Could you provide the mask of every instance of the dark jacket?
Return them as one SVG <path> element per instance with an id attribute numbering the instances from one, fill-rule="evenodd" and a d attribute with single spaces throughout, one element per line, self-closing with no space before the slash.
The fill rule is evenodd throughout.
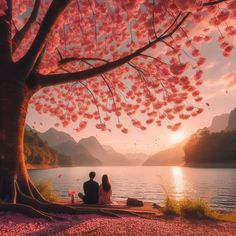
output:
<path id="1" fill-rule="evenodd" d="M 98 196 L 99 186 L 97 182 L 93 180 L 90 179 L 89 181 L 85 182 L 83 186 L 85 195 L 84 198 L 84 202 L 88 204 L 96 204 L 98 201 Z"/>

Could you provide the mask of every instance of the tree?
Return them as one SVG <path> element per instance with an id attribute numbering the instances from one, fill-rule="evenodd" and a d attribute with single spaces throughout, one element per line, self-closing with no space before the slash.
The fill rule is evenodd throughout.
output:
<path id="1" fill-rule="evenodd" d="M 124 133 L 129 132 L 121 123 L 119 117 L 124 113 L 131 117 L 133 125 L 145 131 L 147 125 L 154 122 L 161 126 L 163 119 L 168 121 L 167 127 L 174 131 L 180 127 L 180 122 L 173 123 L 174 118 L 183 119 L 198 115 L 204 109 L 196 107 L 193 103 L 201 101 L 200 93 L 197 88 L 202 82 L 202 72 L 201 68 L 206 59 L 202 57 L 198 45 L 211 40 L 210 34 L 215 26 L 219 30 L 223 22 L 218 40 L 224 55 L 229 56 L 233 48 L 228 39 L 236 33 L 236 29 L 229 24 L 236 18 L 236 1 L 215 0 L 191 1 L 173 0 L 165 1 L 123 0 L 109 1 L 83 0 L 50 0 L 46 1 L 36 0 L 0 0 L 0 144 L 0 200 L 6 204 L 1 204 L 2 209 L 12 208 L 41 214 L 45 214 L 34 209 L 46 211 L 58 210 L 74 212 L 72 208 L 61 207 L 48 203 L 39 193 L 30 180 L 25 167 L 23 149 L 24 126 L 27 110 L 29 103 L 40 113 L 46 113 L 58 117 L 59 121 L 55 126 L 61 125 L 65 126 L 72 122 L 77 122 L 81 119 L 77 128 L 78 132 L 87 125 L 87 120 L 92 118 L 98 121 L 97 128 L 103 131 L 109 130 L 106 122 L 112 117 L 117 117 L 117 127 Z M 141 113 L 146 119 L 145 124 L 135 118 L 136 113 Z M 32 206 L 31 210 L 25 206 L 15 204 L 20 203 Z M 187 99 L 191 105 L 184 105 Z"/>
<path id="2" fill-rule="evenodd" d="M 204 129 L 197 132 L 196 134 L 192 135 L 185 145 L 184 148 L 185 156 L 185 160 L 186 164 L 191 165 L 196 165 L 200 164 L 202 165 L 207 164 L 211 164 L 213 167 L 215 163 L 217 164 L 221 163 L 222 164 L 228 164 L 226 163 L 232 164 L 236 162 L 235 153 L 236 153 L 236 149 L 235 145 L 236 141 L 236 131 L 232 131 L 226 132 L 225 131 L 214 133 L 210 133 L 208 129 Z"/>

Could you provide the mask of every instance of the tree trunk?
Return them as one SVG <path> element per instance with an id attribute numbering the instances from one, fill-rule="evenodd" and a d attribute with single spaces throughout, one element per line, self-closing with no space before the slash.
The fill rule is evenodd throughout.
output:
<path id="1" fill-rule="evenodd" d="M 63 213 L 71 214 L 88 213 L 106 214 L 110 216 L 115 214 L 110 212 L 106 212 L 98 210 L 89 210 L 77 209 L 69 206 L 51 203 L 44 199 L 44 198 L 35 187 L 30 180 L 26 167 L 24 157 L 24 132 L 25 120 L 30 97 L 36 92 L 36 88 L 31 89 L 23 82 L 13 79 L 10 75 L 2 82 L 0 78 L 0 211 L 12 211 L 22 213 L 31 217 L 42 217 L 51 220 L 60 220 L 65 219 L 54 215 L 48 214 L 48 212 Z"/>
<path id="2" fill-rule="evenodd" d="M 18 185 L 22 192 L 28 195 L 32 195 L 29 185 L 29 179 L 26 167 L 24 160 L 24 127 L 27 110 L 30 97 L 30 92 L 25 84 L 18 81 L 9 79 L 3 82 L 0 83 L 0 200 L 10 203 L 16 203 L 17 199 L 17 195 L 16 186 Z M 12 82 L 9 84 L 9 80 Z"/>

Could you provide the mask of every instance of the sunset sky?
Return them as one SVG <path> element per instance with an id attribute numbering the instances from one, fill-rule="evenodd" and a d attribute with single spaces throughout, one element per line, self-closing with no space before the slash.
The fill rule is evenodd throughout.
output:
<path id="1" fill-rule="evenodd" d="M 173 135 L 174 133 L 166 128 L 165 125 L 158 127 L 154 124 L 149 126 L 145 132 L 133 127 L 130 123 L 129 118 L 124 116 L 121 119 L 124 124 L 129 128 L 129 134 L 123 134 L 119 129 L 115 128 L 116 120 L 112 120 L 113 124 L 109 126 L 113 127 L 112 132 L 103 132 L 95 128 L 95 121 L 90 121 L 86 129 L 77 134 L 74 130 L 75 124 L 72 124 L 65 128 L 60 127 L 58 129 L 66 132 L 75 138 L 76 141 L 89 136 L 95 136 L 102 144 L 111 145 L 114 149 L 123 153 L 132 152 L 144 152 L 149 154 L 153 154 L 159 151 L 167 148 L 182 139 L 190 135 L 200 128 L 209 126 L 213 117 L 225 113 L 229 113 L 236 105 L 236 53 L 235 49 L 230 57 L 223 57 L 215 39 L 209 43 L 203 45 L 201 49 L 203 56 L 207 58 L 207 62 L 204 69 L 204 84 L 200 86 L 201 93 L 204 99 L 198 106 L 204 108 L 204 112 L 196 117 L 193 117 L 183 123 L 177 134 Z M 48 115 L 41 115 L 29 108 L 27 119 L 27 123 L 32 126 L 35 121 L 35 129 L 41 131 L 45 131 L 51 127 L 53 127 L 56 120 Z M 206 105 L 207 102 L 209 106 Z"/>

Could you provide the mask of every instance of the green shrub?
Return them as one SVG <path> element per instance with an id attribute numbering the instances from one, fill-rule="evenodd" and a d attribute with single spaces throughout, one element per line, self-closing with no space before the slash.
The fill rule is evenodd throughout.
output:
<path id="1" fill-rule="evenodd" d="M 179 215 L 184 218 L 195 218 L 199 219 L 206 218 L 213 218 L 213 216 L 212 212 L 213 212 L 209 206 L 208 203 L 201 199 L 187 199 L 177 200 L 167 197 L 165 203 L 164 212 L 168 215 Z"/>
<path id="2" fill-rule="evenodd" d="M 165 201 L 165 203 L 164 212 L 168 215 L 179 215 L 179 202 L 177 200 L 167 197 Z"/>
<path id="3" fill-rule="evenodd" d="M 58 194 L 53 191 L 52 183 L 49 181 L 42 181 L 44 182 L 39 182 L 35 184 L 35 185 L 41 194 L 48 200 L 53 202 L 59 199 L 59 198 Z"/>
<path id="4" fill-rule="evenodd" d="M 180 201 L 179 200 L 180 215 L 185 218 L 194 218 L 199 219 L 206 218 L 210 218 L 211 212 L 212 211 L 208 204 L 208 203 L 201 199 L 194 199 L 196 200 L 190 199 L 184 199 Z"/>

